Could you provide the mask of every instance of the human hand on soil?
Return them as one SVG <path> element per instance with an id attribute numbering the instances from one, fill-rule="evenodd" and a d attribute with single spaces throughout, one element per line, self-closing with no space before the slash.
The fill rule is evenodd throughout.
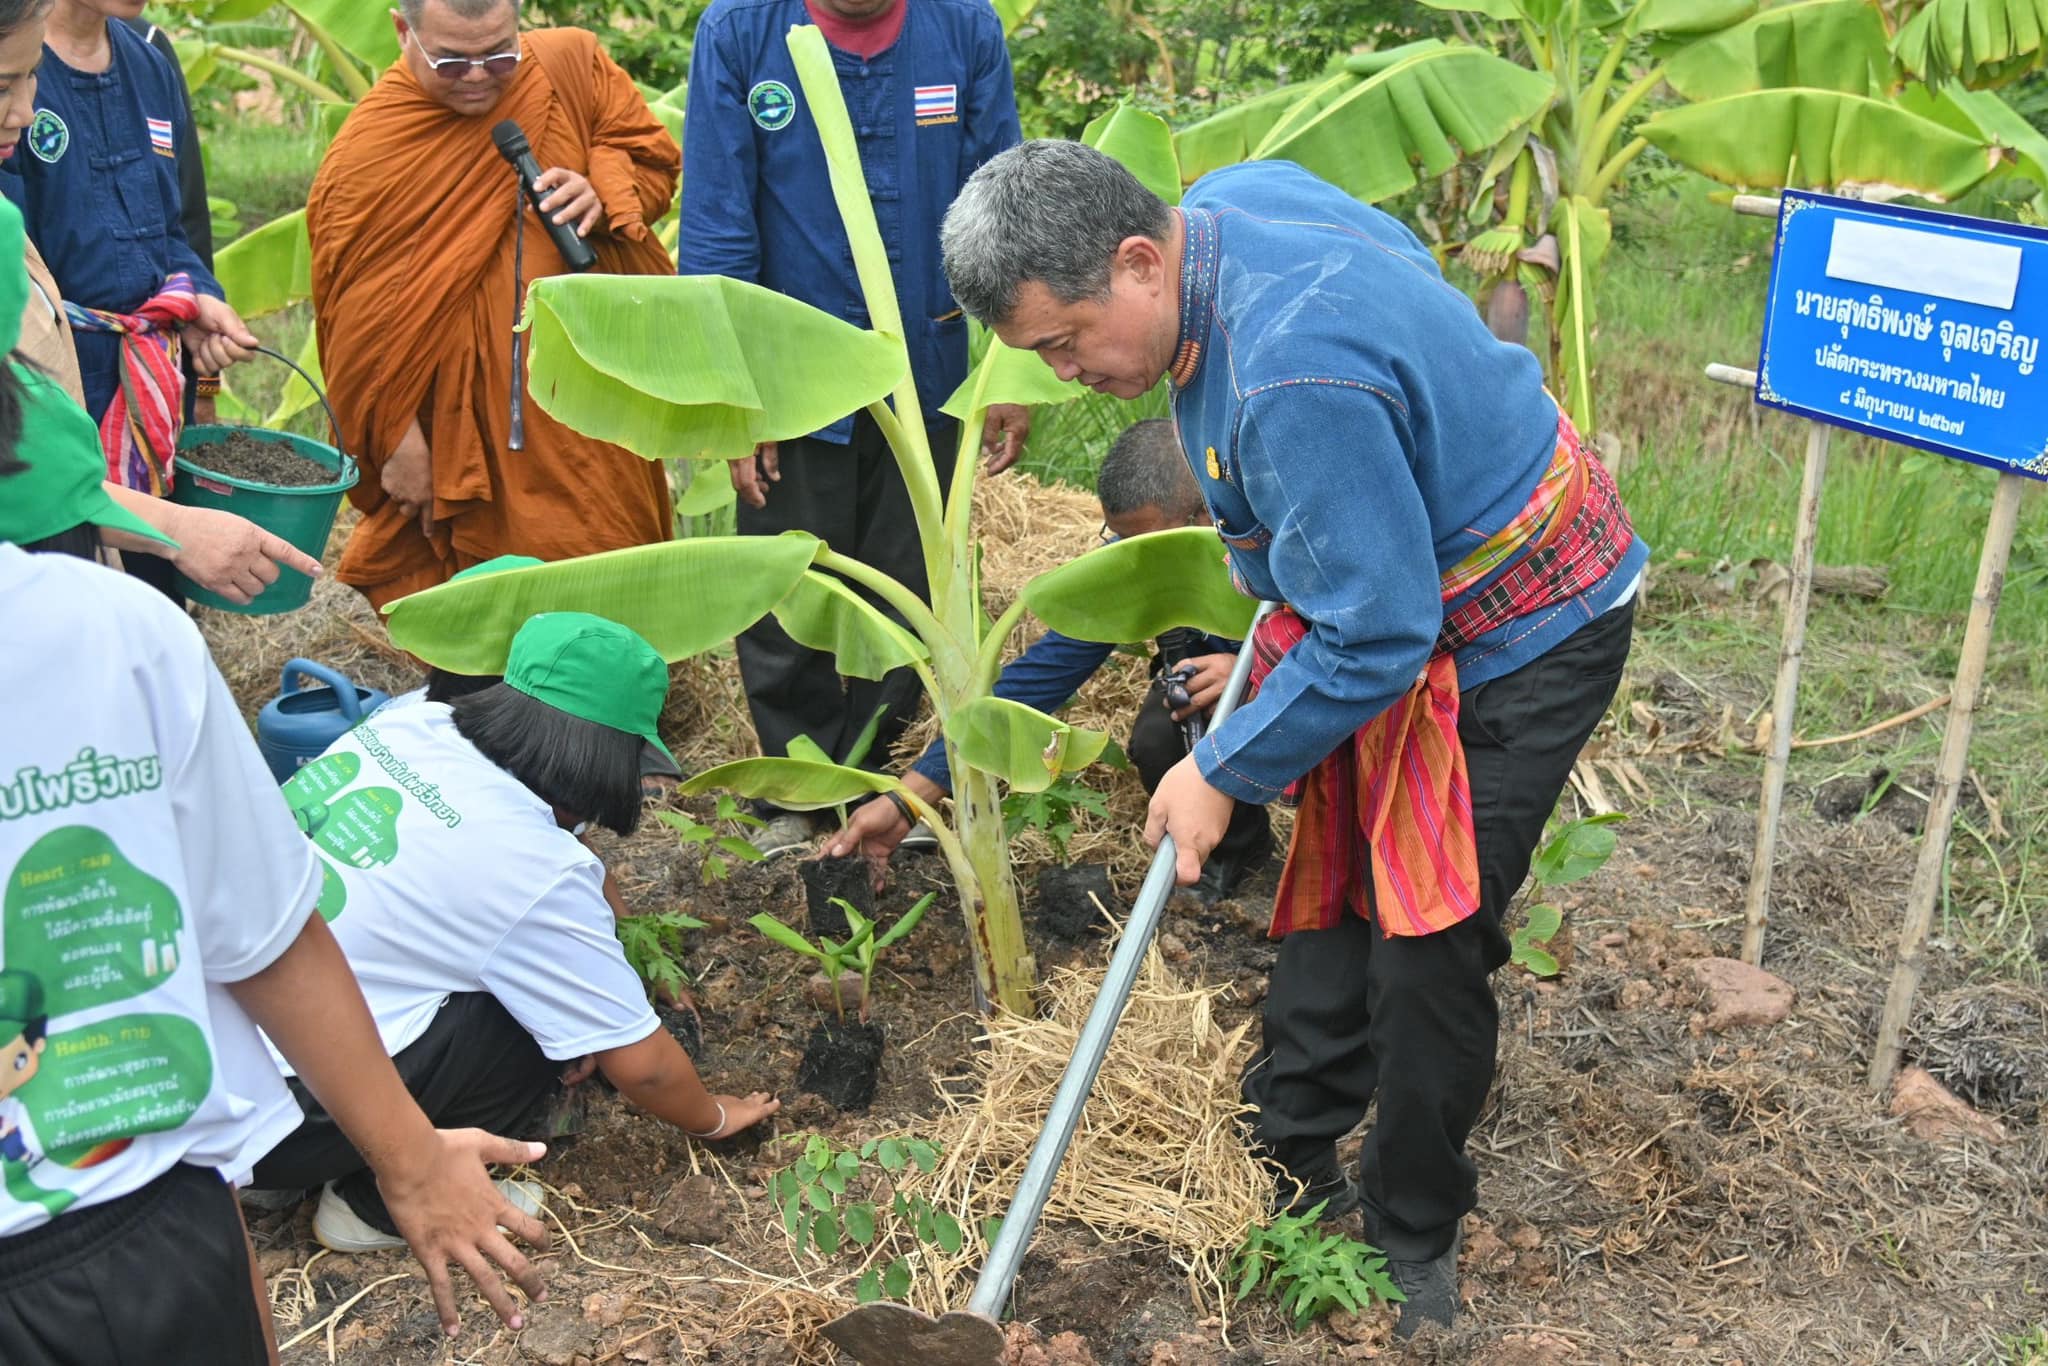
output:
<path id="1" fill-rule="evenodd" d="M 574 1087 L 589 1079 L 596 1071 L 597 1063 L 595 1055 L 585 1055 L 569 1064 L 560 1075 L 559 1082 L 565 1088 Z"/>
<path id="2" fill-rule="evenodd" d="M 781 1102 L 765 1092 L 755 1092 L 743 1098 L 729 1095 L 713 1095 L 712 1100 L 722 1108 L 726 1122 L 710 1134 L 694 1135 L 704 1141 L 718 1141 L 737 1134 L 779 1111 Z"/>
<path id="3" fill-rule="evenodd" d="M 541 192 L 553 191 L 541 200 L 541 211 L 558 224 L 573 224 L 579 236 L 586 238 L 602 218 L 603 204 L 598 192 L 585 176 L 561 166 L 544 170 L 535 182 L 535 188 Z"/>
<path id="4" fill-rule="evenodd" d="M 231 365 L 251 358 L 261 342 L 246 326 L 235 310 L 222 300 L 203 294 L 197 297 L 197 316 L 181 333 L 195 370 L 200 374 L 216 375 Z"/>
<path id="5" fill-rule="evenodd" d="M 1235 664 L 1235 656 L 1221 653 L 1195 657 L 1182 662 L 1181 670 L 1193 665 L 1193 672 L 1185 677 L 1185 687 L 1193 705 L 1176 710 L 1169 707 L 1174 720 L 1180 721 L 1195 713 L 1206 713 L 1220 698 Z"/>
<path id="6" fill-rule="evenodd" d="M 549 1236 L 543 1223 L 510 1204 L 489 1178 L 486 1163 L 514 1165 L 536 1161 L 546 1153 L 545 1145 L 503 1139 L 476 1129 L 433 1130 L 433 1141 L 382 1162 L 377 1169 L 378 1186 L 394 1223 L 426 1270 L 438 1316 L 450 1337 L 459 1332 L 460 1318 L 447 1264 L 452 1260 L 468 1272 L 501 1320 L 516 1331 L 524 1326 L 523 1314 L 491 1266 L 494 1262 L 534 1303 L 545 1302 L 545 1288 L 539 1271 L 499 1230 L 507 1230 L 538 1251 L 548 1250 Z"/>
<path id="7" fill-rule="evenodd" d="M 1223 836 L 1235 805 L 1234 799 L 1208 785 L 1191 753 L 1171 768 L 1155 790 L 1149 806 L 1144 838 L 1148 846 L 1156 848 L 1164 835 L 1172 835 L 1176 845 L 1175 881 L 1183 887 L 1198 882 L 1202 865 Z"/>
<path id="8" fill-rule="evenodd" d="M 766 507 L 768 484 L 780 481 L 779 462 L 779 442 L 765 442 L 758 445 L 754 454 L 729 463 L 729 472 L 732 483 L 740 499 L 755 509 Z"/>
<path id="9" fill-rule="evenodd" d="M 379 476 L 382 489 L 403 515 L 418 519 L 423 536 L 431 534 L 433 495 L 431 449 L 416 419 L 405 436 L 384 463 Z"/>
<path id="10" fill-rule="evenodd" d="M 859 851 L 869 863 L 872 884 L 878 893 L 884 889 L 888 862 L 893 851 L 908 833 L 911 827 L 892 802 L 882 799 L 867 801 L 851 813 L 846 825 L 829 837 L 823 848 L 824 858 L 842 858 Z"/>
<path id="11" fill-rule="evenodd" d="M 993 476 L 1012 467 L 1021 457 L 1031 424 L 1031 412 L 1028 407 L 1012 404 L 995 404 L 987 408 L 982 446 L 986 460 L 985 472 Z"/>
<path id="12" fill-rule="evenodd" d="M 274 534 L 240 516 L 222 510 L 172 505 L 179 509 L 167 532 L 181 547 L 170 559 L 190 581 L 239 605 L 246 605 L 278 578 L 280 564 L 316 578 L 322 572 L 319 562 Z"/>

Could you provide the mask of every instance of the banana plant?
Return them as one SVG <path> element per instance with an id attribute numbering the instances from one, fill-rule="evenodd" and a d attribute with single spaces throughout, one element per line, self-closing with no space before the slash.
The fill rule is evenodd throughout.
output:
<path id="1" fill-rule="evenodd" d="M 1404 193 L 1467 158 L 1484 158 L 1466 216 L 1470 235 L 1442 246 L 1483 277 L 1482 304 L 1497 334 L 1523 341 L 1532 300 L 1547 304 L 1549 376 L 1580 429 L 1595 431 L 1595 285 L 1611 236 L 1609 204 L 1635 160 L 1652 145 L 1681 164 L 1731 185 L 1836 189 L 1948 201 L 1990 177 L 2038 170 L 2048 145 L 1993 94 L 1908 80 L 1957 73 L 1978 84 L 2013 75 L 2039 60 L 2048 0 L 1806 1 L 1761 8 L 1758 0 L 1422 0 L 1433 8 L 1474 15 L 1478 32 L 1473 42 L 1433 40 L 1343 58 L 1323 79 L 1282 87 L 1180 130 L 1174 140 L 1184 180 L 1237 160 L 1293 159 L 1370 203 Z M 1688 102 L 1644 117 L 1646 101 L 1666 86 Z"/>
<path id="2" fill-rule="evenodd" d="M 895 668 L 914 669 L 939 715 L 955 781 L 950 821 L 891 777 L 812 757 L 754 757 L 695 775 L 683 792 L 730 791 L 798 810 L 824 810 L 872 793 L 899 793 L 934 832 L 960 897 L 983 1006 L 1030 1014 L 1037 970 L 1027 949 L 1002 814 L 1004 792 L 1039 792 L 1098 758 L 1108 738 L 991 694 L 1008 642 L 1029 615 L 1080 639 L 1129 642 L 1184 623 L 1229 636 L 1247 630 L 1253 605 L 1232 588 L 1214 532 L 1189 528 L 1113 543 L 1038 577 L 994 620 L 984 611 L 971 513 L 983 416 L 994 403 L 1062 403 L 1084 392 L 1060 381 L 1034 356 L 994 344 L 944 409 L 962 424 L 950 481 L 941 485 L 910 370 L 904 323 L 829 50 L 816 27 L 798 26 L 788 37 L 802 89 L 820 136 L 872 326 L 865 330 L 769 290 L 723 277 L 562 277 L 534 282 L 528 300 L 533 398 L 561 422 L 650 459 L 691 458 L 726 483 L 719 462 L 751 457 L 757 443 L 806 435 L 851 412 L 868 411 L 890 444 L 910 495 L 932 597 L 928 603 L 905 586 L 808 535 L 690 538 L 445 585 L 391 604 L 388 621 L 393 643 L 440 667 L 473 674 L 501 671 L 510 635 L 536 610 L 588 610 L 631 625 L 672 661 L 726 642 L 770 611 L 797 642 L 833 654 L 842 675 L 876 680 Z M 1134 123 L 1125 130 L 1157 149 L 1163 139 Z"/>

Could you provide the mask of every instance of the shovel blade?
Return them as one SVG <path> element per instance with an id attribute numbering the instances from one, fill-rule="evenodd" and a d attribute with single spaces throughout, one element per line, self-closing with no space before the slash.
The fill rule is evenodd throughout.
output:
<path id="1" fill-rule="evenodd" d="M 822 1328 L 824 1336 L 866 1366 L 1001 1366 L 1005 1335 L 992 1319 L 973 1313 L 951 1311 L 936 1319 L 908 1306 L 888 1301 L 875 1301 L 850 1311 Z"/>

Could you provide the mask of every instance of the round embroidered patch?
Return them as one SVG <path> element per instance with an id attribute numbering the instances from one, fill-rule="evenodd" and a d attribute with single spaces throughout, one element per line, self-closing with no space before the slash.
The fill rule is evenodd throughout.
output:
<path id="1" fill-rule="evenodd" d="M 769 80 L 758 83 L 749 91 L 748 108 L 756 124 L 766 131 L 779 131 L 793 120 L 796 110 L 795 99 L 789 87 L 780 81 Z"/>
<path id="2" fill-rule="evenodd" d="M 70 138 L 69 127 L 55 111 L 45 108 L 37 112 L 25 135 L 25 140 L 32 154 L 46 163 L 56 163 L 68 149 Z"/>

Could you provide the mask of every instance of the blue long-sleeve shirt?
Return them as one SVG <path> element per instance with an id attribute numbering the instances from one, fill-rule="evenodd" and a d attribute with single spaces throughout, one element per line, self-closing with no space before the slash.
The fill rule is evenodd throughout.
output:
<path id="1" fill-rule="evenodd" d="M 678 261 L 682 275 L 716 274 L 761 284 L 865 328 L 870 325 L 848 241 L 833 199 L 825 156 L 785 42 L 791 26 L 811 23 L 803 0 L 714 0 L 697 29 L 686 108 Z M 943 273 L 938 235 L 944 213 L 977 167 L 1021 139 L 1010 62 L 999 21 L 987 0 L 908 0 L 901 35 L 889 49 L 869 60 L 835 49 L 833 55 L 896 287 L 921 406 L 932 416 L 967 375 L 967 327 Z M 851 438 L 851 417 L 816 435 L 842 444 Z"/>
<path id="2" fill-rule="evenodd" d="M 113 59 L 104 73 L 76 72 L 45 46 L 39 68 L 35 117 L 13 153 L 0 167 L 0 190 L 22 210 L 27 234 L 43 256 L 66 300 L 93 309 L 128 312 L 146 302 L 172 273 L 188 272 L 201 293 L 222 298 L 222 288 L 185 237 L 176 148 L 191 136 L 180 75 L 160 53 L 124 23 L 107 24 Z M 103 415 L 119 385 L 120 339 L 112 334 L 75 333 L 86 404 L 95 421 Z"/>
<path id="3" fill-rule="evenodd" d="M 1049 630 L 1002 670 L 993 687 L 993 694 L 1051 714 L 1061 708 L 1091 679 L 1116 648 L 1115 644 L 1084 641 Z M 942 737 L 935 739 L 911 769 L 945 790 L 951 791 L 950 770 Z M 1209 653 L 1237 653 L 1240 643 L 1208 635 L 1205 642 Z"/>
<path id="4" fill-rule="evenodd" d="M 1246 592 L 1290 604 L 1310 628 L 1264 681 L 1257 696 L 1202 741 L 1194 752 L 1206 780 L 1237 799 L 1266 803 L 1409 689 L 1428 657 L 1445 617 L 1519 561 L 1515 556 L 1448 605 L 1441 600 L 1440 576 L 1507 525 L 1525 505 L 1556 450 L 1559 414 L 1530 351 L 1492 338 L 1468 299 L 1445 282 L 1426 249 L 1404 226 L 1289 163 L 1257 161 L 1205 175 L 1185 195 L 1180 337 L 1173 404 L 1179 436 Z M 1577 597 L 1506 624 L 1456 653 L 1460 684 L 1468 689 L 1529 663 L 1618 601 L 1639 576 L 1648 550 L 1638 538 L 1614 572 Z"/>

